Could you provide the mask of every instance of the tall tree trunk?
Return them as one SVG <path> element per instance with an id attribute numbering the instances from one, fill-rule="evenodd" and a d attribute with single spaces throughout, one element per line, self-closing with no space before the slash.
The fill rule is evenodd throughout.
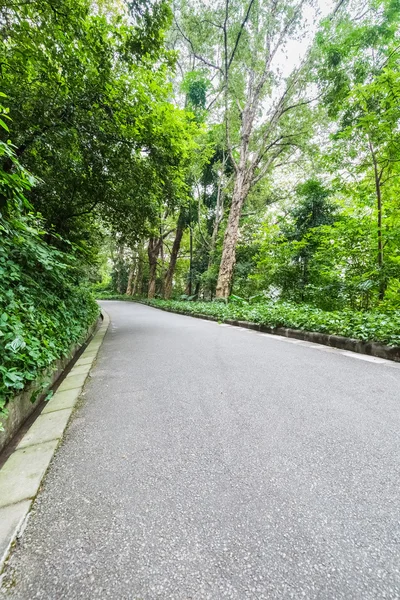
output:
<path id="1" fill-rule="evenodd" d="M 378 265 L 380 277 L 379 286 L 379 299 L 381 302 L 384 298 L 386 289 L 386 284 L 383 275 L 384 260 L 382 226 L 382 205 L 381 182 L 383 168 L 380 174 L 375 152 L 370 139 L 369 143 L 374 169 L 374 176 L 377 204 L 377 235 Z"/>
<path id="2" fill-rule="evenodd" d="M 249 191 L 249 187 L 245 180 L 245 173 L 243 171 L 237 173 L 235 180 L 232 202 L 227 225 L 224 237 L 223 249 L 216 290 L 216 297 L 221 298 L 227 298 L 230 294 L 233 272 L 236 260 L 236 248 L 239 231 L 239 223 L 243 205 Z"/>
<path id="3" fill-rule="evenodd" d="M 386 284 L 384 278 L 383 270 L 384 264 L 383 244 L 382 233 L 382 203 L 381 188 L 379 179 L 375 176 L 376 185 L 377 205 L 377 226 L 378 248 L 378 265 L 380 273 L 379 298 L 380 301 L 383 301 L 385 294 L 386 288 Z"/>
<path id="4" fill-rule="evenodd" d="M 162 234 L 160 237 L 160 247 L 161 267 L 160 271 L 161 287 L 161 296 L 164 297 L 165 291 L 165 267 L 164 246 L 164 242 Z"/>
<path id="5" fill-rule="evenodd" d="M 193 262 L 193 230 L 192 225 L 190 220 L 190 226 L 189 224 L 190 229 L 189 234 L 189 278 L 187 288 L 187 295 L 192 296 L 192 284 Z"/>
<path id="6" fill-rule="evenodd" d="M 155 296 L 156 288 L 157 261 L 160 249 L 161 243 L 161 238 L 150 237 L 148 247 L 149 271 L 148 294 L 148 298 L 152 298 Z"/>
<path id="7" fill-rule="evenodd" d="M 241 114 L 240 149 L 240 157 L 238 165 L 234 160 L 229 139 L 229 130 L 227 116 L 227 104 L 225 107 L 226 133 L 228 146 L 231 158 L 235 166 L 235 176 L 231 207 L 225 232 L 222 256 L 220 266 L 216 290 L 216 297 L 226 299 L 230 293 L 234 268 L 236 260 L 236 247 L 238 238 L 240 218 L 243 206 L 249 192 L 252 180 L 257 163 L 254 159 L 249 161 L 249 143 L 257 108 L 257 98 L 252 101 L 249 97 L 247 103 Z M 225 50 L 225 60 L 227 60 L 226 55 L 226 47 Z M 226 66 L 226 79 L 228 71 Z M 227 103 L 227 90 L 225 100 Z"/>
<path id="8" fill-rule="evenodd" d="M 118 294 L 122 294 L 123 293 L 122 288 L 122 278 L 123 256 L 123 248 L 122 244 L 120 244 L 118 250 L 117 258 L 118 262 L 117 271 L 117 290 Z"/>
<path id="9" fill-rule="evenodd" d="M 149 274 L 148 293 L 148 297 L 149 299 L 154 298 L 156 289 L 156 262 L 151 262 L 150 265 Z"/>
<path id="10" fill-rule="evenodd" d="M 180 214 L 178 220 L 176 232 L 175 237 L 173 244 L 171 253 L 169 266 L 165 276 L 164 293 L 164 298 L 169 299 L 171 295 L 172 291 L 173 277 L 175 272 L 176 264 L 179 252 L 184 230 L 184 218 L 183 213 L 181 208 Z"/>
<path id="11" fill-rule="evenodd" d="M 134 260 L 133 258 L 129 268 L 128 280 L 127 284 L 126 295 L 132 296 L 133 292 L 133 284 L 135 272 L 135 269 L 136 265 Z"/>
<path id="12" fill-rule="evenodd" d="M 143 246 L 141 242 L 139 245 L 137 260 L 137 265 L 132 294 L 134 296 L 142 294 L 143 288 L 142 290 L 143 284 L 143 259 L 144 261 L 143 252 Z"/>

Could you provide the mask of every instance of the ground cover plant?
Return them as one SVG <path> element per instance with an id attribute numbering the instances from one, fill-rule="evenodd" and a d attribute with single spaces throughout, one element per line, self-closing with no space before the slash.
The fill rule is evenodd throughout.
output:
<path id="1" fill-rule="evenodd" d="M 71 346 L 81 340 L 89 327 L 95 320 L 100 311 L 88 287 L 83 286 L 71 257 L 47 245 L 43 240 L 44 233 L 40 228 L 40 223 L 30 216 L 24 217 L 14 217 L 6 221 L 0 219 L 0 233 L 2 237 L 0 248 L 0 353 L 1 357 L 0 372 L 0 418 L 8 400 L 23 389 L 28 383 L 37 379 L 43 371 L 58 359 L 69 354 Z"/>

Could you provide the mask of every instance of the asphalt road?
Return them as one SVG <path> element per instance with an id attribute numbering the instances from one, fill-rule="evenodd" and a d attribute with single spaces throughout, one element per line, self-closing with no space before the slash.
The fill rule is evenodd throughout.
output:
<path id="1" fill-rule="evenodd" d="M 106 302 L 112 321 L 82 402 L 53 461 L 22 538 L 9 563 L 1 596 L 16 599 L 77 600 L 113 600 L 326 599 L 400 599 L 400 365 L 329 349 L 169 313 L 132 303 Z"/>

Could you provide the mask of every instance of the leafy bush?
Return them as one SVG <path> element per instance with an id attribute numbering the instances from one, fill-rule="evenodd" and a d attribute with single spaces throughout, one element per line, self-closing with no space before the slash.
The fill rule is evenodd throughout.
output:
<path id="1" fill-rule="evenodd" d="M 249 303 L 244 301 L 225 304 L 220 302 L 193 302 L 171 301 L 155 299 L 144 301 L 149 305 L 187 314 L 201 314 L 214 317 L 221 321 L 229 319 L 252 322 L 275 328 L 282 327 L 339 335 L 366 341 L 375 341 L 394 346 L 400 346 L 400 311 L 377 312 L 379 311 L 362 312 L 348 310 L 327 312 L 307 305 L 298 305 L 286 302 L 276 303 L 271 302 Z"/>
<path id="2" fill-rule="evenodd" d="M 0 158 L 11 160 L 12 169 L 0 169 L 0 391 L 0 418 L 4 414 L 7 401 L 37 377 L 57 359 L 68 354 L 71 345 L 79 341 L 98 313 L 98 308 L 90 292 L 82 283 L 82 277 L 72 250 L 70 254 L 63 253 L 45 241 L 50 235 L 42 229 L 40 219 L 28 212 L 30 207 L 24 196 L 34 182 L 32 177 L 19 165 L 10 143 L 0 142 Z"/>
<path id="3" fill-rule="evenodd" d="M 0 414 L 9 398 L 24 388 L 27 383 L 37 378 L 41 371 L 62 356 L 67 355 L 71 345 L 79 340 L 98 313 L 98 307 L 88 290 L 80 284 L 80 278 L 71 258 L 45 243 L 41 232 L 32 216 L 21 217 L 6 221 L 0 219 L 0 343 Z"/>

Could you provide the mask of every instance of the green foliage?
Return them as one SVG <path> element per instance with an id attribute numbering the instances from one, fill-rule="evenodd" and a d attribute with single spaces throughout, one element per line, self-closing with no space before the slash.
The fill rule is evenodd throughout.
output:
<path id="1" fill-rule="evenodd" d="M 400 140 L 398 125 L 400 117 L 400 56 L 398 42 L 400 15 L 398 0 L 379 0 L 369 2 L 366 10 L 356 17 L 343 13 L 339 19 L 325 23 L 317 39 L 318 59 L 316 63 L 317 78 L 323 97 L 323 102 L 333 123 L 332 147 L 330 153 L 331 169 L 336 172 L 337 184 L 357 208 L 364 206 L 363 223 L 365 228 L 368 213 L 370 224 L 368 233 L 369 247 L 365 249 L 369 258 L 361 284 L 365 287 L 367 280 L 372 282 L 372 295 L 383 301 L 387 290 L 400 275 L 398 268 L 398 225 L 399 213 L 397 200 L 400 178 L 399 146 Z M 353 183 L 343 182 L 350 177 Z"/>
<path id="2" fill-rule="evenodd" d="M 0 164 L 9 164 L 10 168 L 6 171 L 2 170 L 0 181 L 0 211 L 6 214 L 13 210 L 21 210 L 30 206 L 24 194 L 30 190 L 35 181 L 31 174 L 22 167 L 17 159 L 12 144 L 7 139 L 7 142 L 0 140 Z M 8 134 L 9 128 L 5 121 L 9 119 L 8 112 L 10 111 L 0 103 L 0 130 Z M 4 94 L 0 92 L 0 98 L 5 98 Z"/>
<path id="3" fill-rule="evenodd" d="M 186 107 L 193 112 L 196 118 L 199 122 L 203 120 L 205 115 L 207 91 L 211 84 L 201 71 L 191 71 L 186 74 L 181 85 L 182 92 L 186 93 Z"/>
<path id="4" fill-rule="evenodd" d="M 271 291 L 272 295 L 284 300 L 313 303 L 322 308 L 332 308 L 338 305 L 337 290 L 334 285 L 335 275 L 328 273 L 326 255 L 322 260 L 321 249 L 325 245 L 332 228 L 336 222 L 338 207 L 331 199 L 332 191 L 316 178 L 311 178 L 298 186 L 292 197 L 292 203 L 286 214 L 285 218 L 272 225 L 267 219 L 264 223 L 264 237 L 253 260 L 252 267 L 252 281 L 257 283 L 258 288 Z"/>
<path id="5" fill-rule="evenodd" d="M 227 247 L 226 232 L 233 231 L 228 261 L 234 267 L 232 285 L 223 289 L 247 298 L 260 293 L 270 298 L 312 304 L 324 310 L 366 310 L 399 306 L 400 256 L 400 213 L 398 200 L 400 191 L 399 130 L 400 102 L 399 0 L 369 0 L 362 5 L 354 0 L 341 5 L 321 23 L 311 51 L 291 74 L 283 77 L 292 65 L 282 63 L 274 70 L 265 55 L 282 24 L 290 17 L 289 38 L 306 25 L 301 13 L 302 3 L 246 3 L 238 0 L 229 4 L 195 5 L 182 0 L 175 4 L 175 36 L 182 53 L 179 61 L 187 102 L 208 106 L 209 137 L 214 141 L 215 153 L 204 170 L 200 182 L 192 185 L 198 204 L 198 219 L 192 226 L 193 240 L 191 269 L 198 298 L 213 298 L 215 291 L 215 268 L 221 260 L 222 248 Z M 227 228 L 238 172 L 249 171 L 250 183 L 241 196 L 248 194 L 245 204 L 232 214 L 241 216 Z M 222 189 L 223 209 L 216 205 Z M 255 159 L 255 170 L 249 169 Z"/>
<path id="6" fill-rule="evenodd" d="M 284 327 L 343 336 L 358 339 L 364 341 L 374 341 L 395 346 L 400 345 L 400 313 L 393 311 L 381 312 L 377 311 L 363 312 L 347 310 L 341 311 L 324 311 L 307 305 L 284 302 L 275 303 L 271 302 L 255 303 L 245 302 L 241 299 L 234 298 L 234 302 L 227 303 L 221 302 L 184 302 L 180 301 L 150 300 L 144 301 L 149 305 L 190 315 L 195 314 L 208 315 L 214 317 L 222 322 L 226 320 L 236 320 L 252 322 L 274 328 L 279 327 Z"/>
<path id="7" fill-rule="evenodd" d="M 55 4 L 48 0 L 32 1 L 0 7 L 0 18 L 8 25 L 0 29 L 2 76 L 1 88 L 6 95 L 7 110 L 11 117 L 10 132 L 19 161 L 38 179 L 38 184 L 29 195 L 29 200 L 44 219 L 46 228 L 74 243 L 86 261 L 95 262 L 101 240 L 98 213 L 113 231 L 131 239 L 140 236 L 157 222 L 161 206 L 172 207 L 187 195 L 185 172 L 192 146 L 192 135 L 198 131 L 189 115 L 173 106 L 171 99 L 170 71 L 175 55 L 166 51 L 163 44 L 164 32 L 171 16 L 167 2 L 133 2 L 118 11 L 115 6 L 97 10 L 88 0 L 60 0 Z M 60 240 L 52 242 L 67 252 L 69 247 Z"/>
<path id="8" fill-rule="evenodd" d="M 2 358 L 0 368 L 0 414 L 7 401 L 28 383 L 34 380 L 57 359 L 68 354 L 71 345 L 79 341 L 98 313 L 98 309 L 89 291 L 82 284 L 72 256 L 68 256 L 45 243 L 40 221 L 31 215 L 16 215 L 7 220 L 0 219 L 0 354 Z"/>
<path id="9" fill-rule="evenodd" d="M 98 300 L 117 300 L 136 301 L 140 298 L 138 297 L 127 296 L 124 294 L 119 294 L 111 290 L 103 290 L 99 291 L 94 291 L 95 295 Z"/>
<path id="10" fill-rule="evenodd" d="M 266 298 L 271 301 L 308 304 L 324 311 L 361 311 L 398 309 L 400 304 L 400 215 L 398 199 L 400 194 L 399 127 L 400 70 L 398 40 L 399 13 L 397 0 L 370 0 L 362 11 L 356 2 L 341 7 L 321 25 L 313 49 L 291 81 L 288 93 L 275 102 L 271 97 L 281 74 L 273 74 L 260 93 L 260 106 L 246 133 L 254 126 L 248 151 L 243 154 L 244 164 L 251 162 L 276 125 L 277 140 L 272 138 L 254 172 L 258 184 L 252 185 L 240 216 L 231 293 L 240 298 Z M 247 5 L 239 0 L 229 5 L 227 27 L 228 56 L 235 49 L 227 80 L 222 76 L 225 49 L 222 43 L 226 6 L 222 3 L 194 6 L 184 0 L 176 4 L 175 35 L 182 53 L 179 59 L 181 78 L 179 90 L 184 93 L 186 106 L 193 112 L 209 107 L 202 115 L 209 131 L 201 143 L 212 149 L 207 163 L 186 181 L 191 194 L 189 226 L 190 234 L 183 237 L 175 273 L 172 297 L 189 296 L 208 300 L 214 297 L 228 217 L 234 196 L 235 162 L 238 166 L 241 129 L 255 103 L 248 104 L 248 94 L 255 88 L 266 46 L 263 42 L 269 29 L 278 31 L 289 10 L 294 18 L 293 32 L 303 19 L 291 3 L 278 3 L 275 16 L 281 16 L 271 22 L 265 17 L 271 6 L 253 3 L 236 48 L 236 41 Z M 156 295 L 163 295 L 162 276 L 167 267 L 173 239 L 167 237 L 158 264 Z M 269 162 L 275 149 L 279 158 L 265 172 L 266 178 L 257 178 L 263 161 Z M 172 220 L 170 212 L 165 219 L 162 214 L 156 230 L 169 230 Z M 126 282 L 128 269 L 116 269 L 117 276 Z M 272 121 L 263 122 L 263 114 L 271 110 Z M 381 207 L 377 201 L 376 176 L 380 187 Z M 265 28 L 252 26 L 264 18 Z M 231 154 L 226 134 L 227 124 L 231 140 Z M 311 79 L 319 89 L 319 94 L 309 84 Z M 114 276 L 114 291 L 120 288 Z M 190 276 L 192 287 L 184 287 Z M 308 103 L 307 98 L 316 97 L 317 101 Z"/>
<path id="11" fill-rule="evenodd" d="M 37 379 L 57 359 L 68 354 L 71 345 L 79 341 L 98 313 L 98 308 L 87 288 L 83 285 L 81 273 L 74 258 L 72 248 L 68 255 L 45 242 L 46 233 L 39 218 L 26 211 L 29 207 L 23 192 L 30 189 L 32 178 L 18 163 L 11 145 L 0 146 L 5 151 L 3 155 L 13 163 L 13 174 L 0 168 L 0 186 L 3 202 L 0 222 L 0 418 L 4 411 L 7 401 L 31 382 Z"/>

